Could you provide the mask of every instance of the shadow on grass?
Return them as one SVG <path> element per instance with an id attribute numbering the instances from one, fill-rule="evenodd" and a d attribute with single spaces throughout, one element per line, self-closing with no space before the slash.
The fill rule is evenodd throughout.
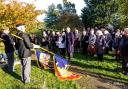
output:
<path id="1" fill-rule="evenodd" d="M 2 70 L 6 73 L 10 75 L 16 79 L 21 81 L 21 76 L 14 72 L 10 72 L 7 70 L 7 66 L 3 67 Z"/>
<path id="2" fill-rule="evenodd" d="M 84 68 L 95 69 L 103 70 L 111 72 L 116 72 L 116 69 L 112 69 L 104 68 L 103 67 L 99 65 L 100 66 L 96 65 L 92 65 L 80 63 L 81 62 L 72 61 L 71 64 L 77 66 Z"/>
<path id="3" fill-rule="evenodd" d="M 92 61 L 97 61 L 97 55 L 96 55 L 93 57 L 85 55 L 77 54 L 76 55 L 75 53 L 74 58 L 81 60 Z M 117 62 L 117 60 L 113 58 L 115 56 L 108 55 L 104 55 L 103 61 L 104 59 L 104 61 L 114 63 L 112 62 Z"/>
<path id="4" fill-rule="evenodd" d="M 84 63 L 80 62 L 82 63 L 76 61 L 72 61 L 71 64 L 72 65 L 78 66 L 82 68 L 86 69 L 86 68 L 90 70 L 93 69 L 97 69 L 102 71 L 111 72 L 114 74 L 119 73 L 118 71 L 117 73 L 117 69 L 118 69 L 120 68 L 111 69 L 107 68 L 103 68 L 102 65 L 99 65 L 99 66 L 95 64 L 96 65 L 91 65 Z M 120 82 L 127 83 L 128 83 L 128 79 L 122 78 L 119 77 L 115 75 L 115 76 L 101 73 L 95 72 L 97 71 L 91 72 L 87 70 L 84 70 L 87 72 L 98 75 L 99 76 L 103 76 L 107 79 L 108 79 Z M 120 73 L 121 73 L 122 72 L 120 72 Z"/>

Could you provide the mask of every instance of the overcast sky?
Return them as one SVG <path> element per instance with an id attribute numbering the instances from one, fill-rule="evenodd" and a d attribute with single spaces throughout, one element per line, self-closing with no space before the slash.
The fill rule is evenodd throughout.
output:
<path id="1" fill-rule="evenodd" d="M 40 10 L 44 9 L 47 10 L 48 6 L 52 4 L 53 3 L 56 5 L 60 3 L 61 5 L 63 0 L 17 0 L 22 2 L 33 3 L 36 7 L 36 9 Z M 84 0 L 67 0 L 75 4 L 78 16 L 79 15 L 81 14 L 81 10 L 85 5 Z M 42 16 L 39 16 L 38 19 L 41 20 L 42 18 Z M 44 17 L 44 16 L 43 15 L 43 17 Z"/>

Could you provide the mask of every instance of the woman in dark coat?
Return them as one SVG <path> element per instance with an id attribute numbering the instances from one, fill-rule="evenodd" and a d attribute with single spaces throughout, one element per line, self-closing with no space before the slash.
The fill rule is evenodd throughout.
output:
<path id="1" fill-rule="evenodd" d="M 81 38 L 81 43 L 82 53 L 83 55 L 87 54 L 87 50 L 89 41 L 89 37 L 86 32 L 87 31 L 83 31 Z"/>
<path id="2" fill-rule="evenodd" d="M 73 55 L 74 47 L 74 36 L 72 32 L 71 32 L 69 27 L 67 27 L 66 34 L 66 48 L 69 60 L 70 60 Z"/>
<path id="3" fill-rule="evenodd" d="M 102 31 L 98 30 L 96 33 L 97 37 L 96 42 L 96 47 L 97 51 L 96 49 L 97 53 L 98 61 L 103 61 L 103 57 L 106 41 L 105 43 L 105 39 L 103 35 Z"/>

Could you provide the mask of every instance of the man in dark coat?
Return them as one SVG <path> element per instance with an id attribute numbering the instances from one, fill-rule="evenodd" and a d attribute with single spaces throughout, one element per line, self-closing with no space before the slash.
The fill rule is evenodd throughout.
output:
<path id="1" fill-rule="evenodd" d="M 47 49 L 48 49 L 49 44 L 48 37 L 48 36 L 44 30 L 41 40 L 41 46 Z"/>
<path id="2" fill-rule="evenodd" d="M 83 55 L 87 54 L 87 50 L 89 41 L 89 36 L 88 36 L 86 31 L 83 31 L 81 38 L 81 43 L 82 53 Z"/>
<path id="3" fill-rule="evenodd" d="M 18 29 L 17 36 L 18 36 L 22 38 L 22 40 L 17 38 L 16 41 L 16 49 L 18 50 L 19 58 L 21 59 L 21 63 L 22 73 L 21 72 L 22 77 L 22 81 L 25 83 L 29 83 L 30 81 L 31 67 L 31 49 L 36 48 L 40 48 L 40 47 L 36 45 L 32 45 L 30 41 L 29 37 L 25 32 L 25 28 L 24 24 L 18 24 L 16 25 L 17 31 Z"/>
<path id="4" fill-rule="evenodd" d="M 51 45 L 51 52 L 52 50 L 55 54 L 57 51 L 56 43 L 57 39 L 56 35 L 54 31 L 52 31 L 51 38 L 50 37 Z"/>
<path id="5" fill-rule="evenodd" d="M 128 28 L 125 28 L 124 31 L 124 35 L 120 42 L 122 42 L 120 44 L 120 48 L 122 60 L 122 67 L 125 74 L 128 75 Z"/>
<path id="6" fill-rule="evenodd" d="M 73 55 L 74 47 L 74 37 L 73 33 L 72 33 L 70 28 L 68 27 L 67 26 L 66 35 L 66 48 L 69 60 L 70 60 Z"/>
<path id="7" fill-rule="evenodd" d="M 9 34 L 9 29 L 10 28 L 6 27 L 4 29 L 3 27 L 3 32 L 1 36 L 1 37 L 3 40 L 4 46 L 5 44 L 5 52 L 7 56 L 7 57 L 8 61 L 7 59 L 8 63 L 8 70 L 11 72 L 15 71 L 14 70 L 14 42 L 12 38 Z"/>

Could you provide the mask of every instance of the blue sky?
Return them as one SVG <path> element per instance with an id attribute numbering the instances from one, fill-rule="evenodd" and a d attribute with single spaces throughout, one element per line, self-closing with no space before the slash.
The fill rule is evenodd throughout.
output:
<path id="1" fill-rule="evenodd" d="M 62 4 L 62 0 L 17 0 L 22 2 L 33 3 L 35 5 L 37 10 L 39 10 L 43 9 L 47 10 L 48 6 L 52 4 L 53 3 L 56 5 L 60 3 Z M 75 4 L 78 16 L 79 15 L 81 14 L 81 10 L 85 5 L 84 0 L 67 0 Z M 41 20 L 42 18 L 42 16 L 38 16 L 38 19 Z M 46 15 L 43 15 L 43 19 L 44 17 Z"/>

